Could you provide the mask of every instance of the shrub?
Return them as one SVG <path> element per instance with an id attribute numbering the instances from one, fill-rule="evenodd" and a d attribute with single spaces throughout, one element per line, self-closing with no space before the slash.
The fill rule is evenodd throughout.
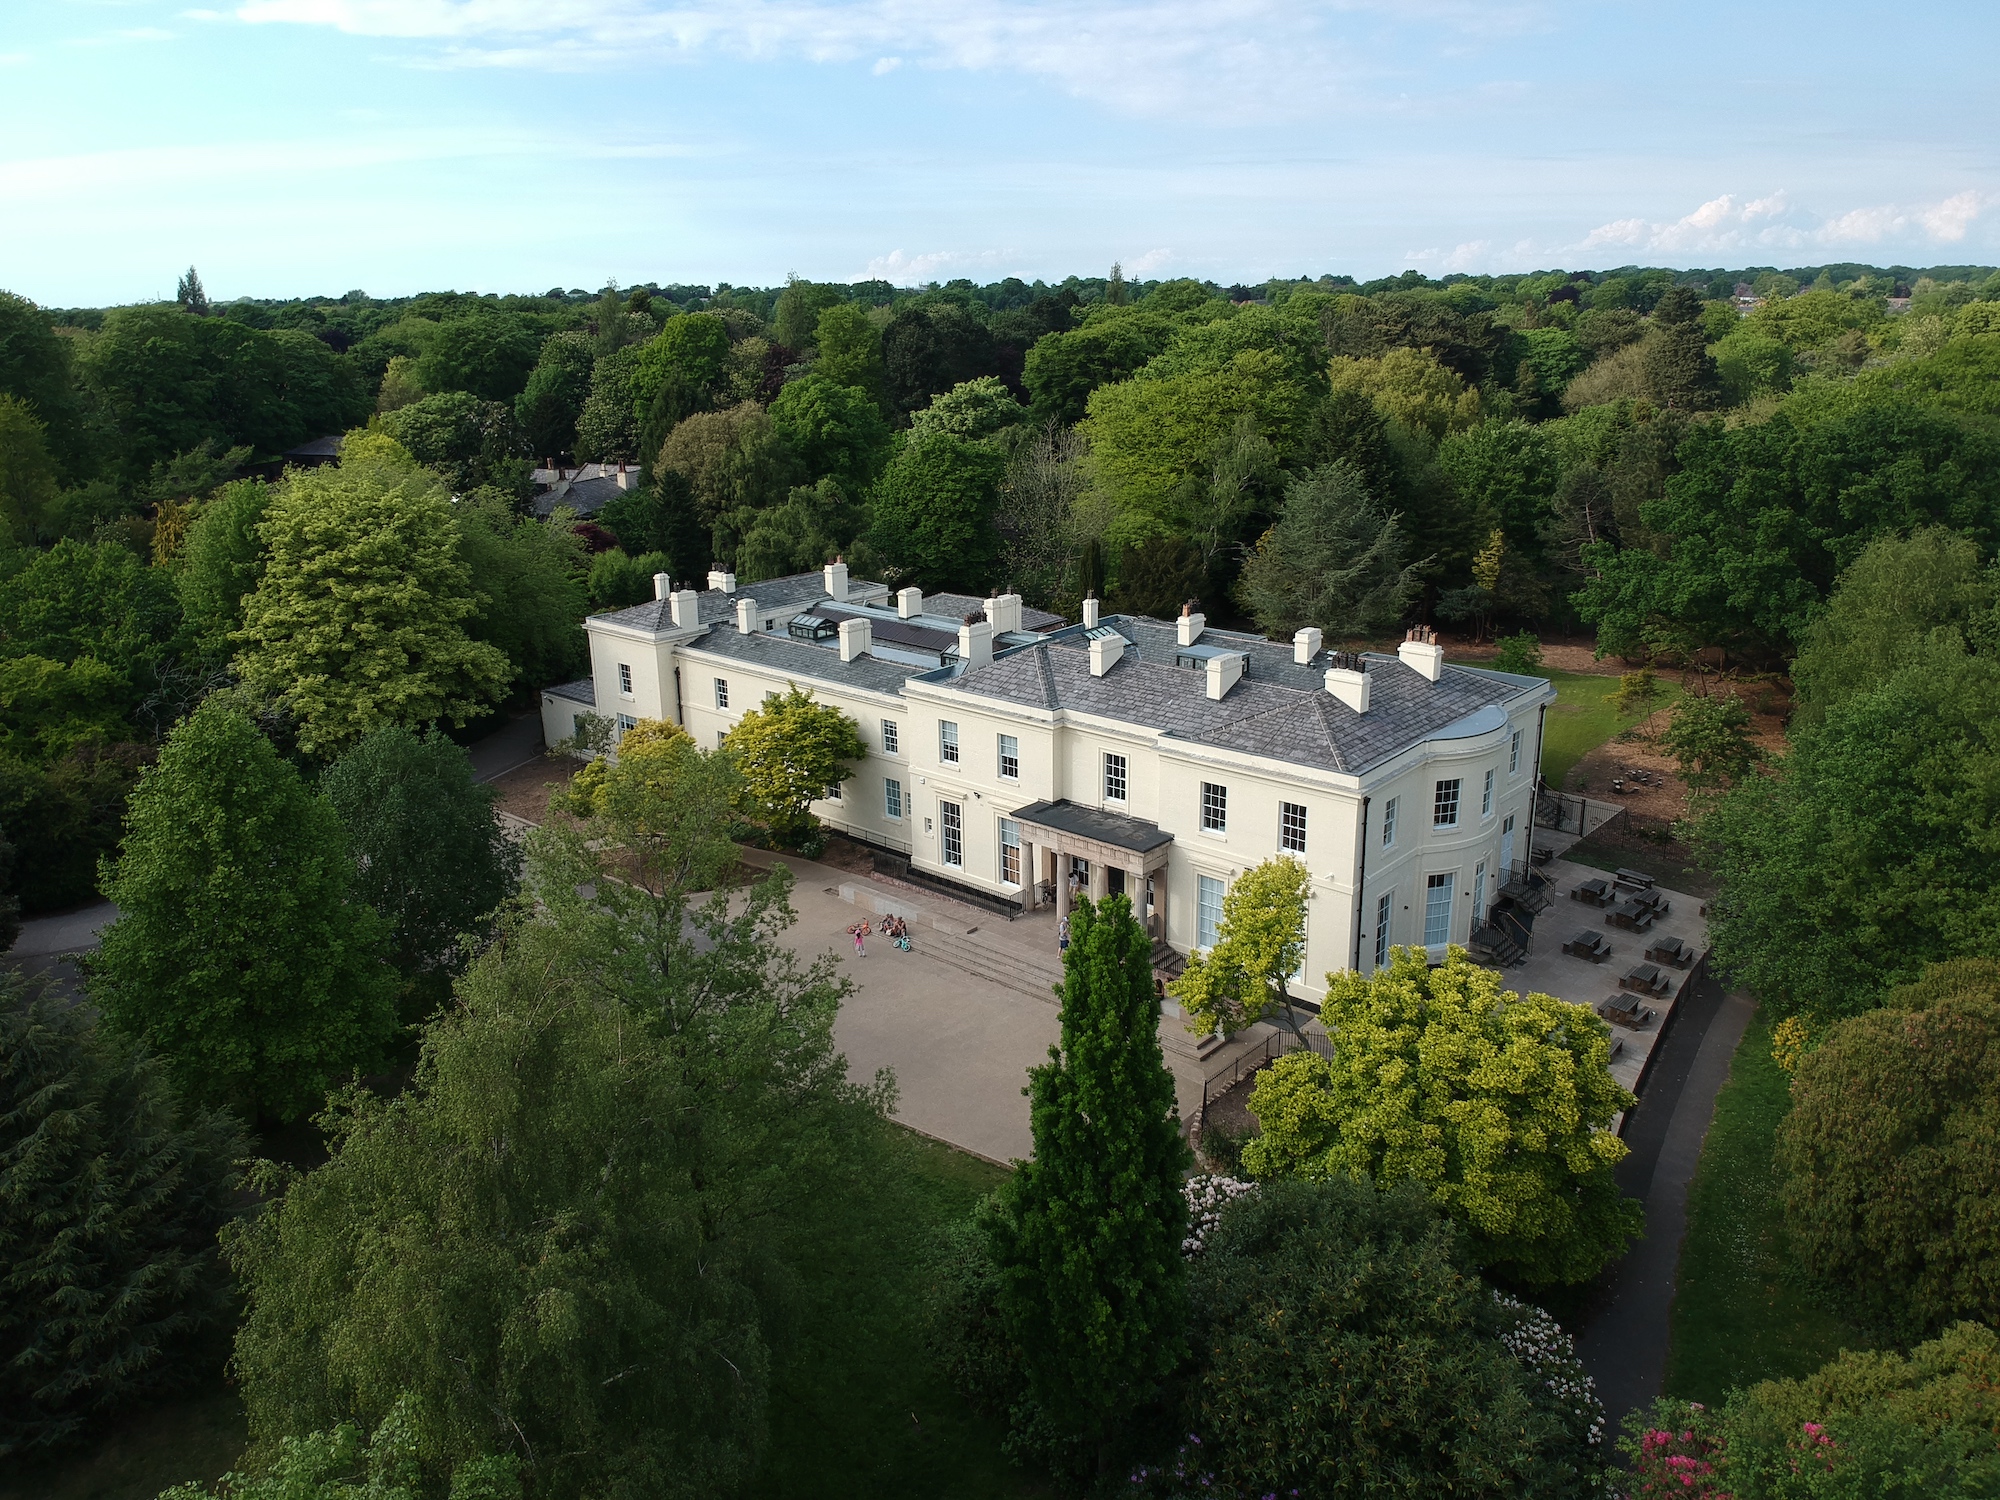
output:
<path id="1" fill-rule="evenodd" d="M 1498 643 L 1499 648 L 1493 664 L 1498 671 L 1523 675 L 1539 675 L 1542 670 L 1542 656 L 1540 642 L 1531 632 L 1522 631 L 1512 636 L 1504 637 Z"/>

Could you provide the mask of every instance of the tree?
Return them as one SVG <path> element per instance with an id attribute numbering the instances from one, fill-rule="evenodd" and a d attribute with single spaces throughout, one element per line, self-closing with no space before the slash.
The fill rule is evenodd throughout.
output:
<path id="1" fill-rule="evenodd" d="M 1752 990 L 1774 1018 L 1804 1012 L 1830 1019 L 1870 1009 L 1894 986 L 1914 979 L 1926 963 L 1987 951 L 2000 917 L 2000 861 L 1984 832 L 1996 820 L 1994 726 L 2000 723 L 2000 665 L 1947 644 L 1873 688 L 1829 709 L 1823 724 L 1802 729 L 1770 775 L 1745 777 L 1704 812 L 1696 831 L 1720 886 L 1710 926 L 1718 970 Z"/>
<path id="2" fill-rule="evenodd" d="M 1072 593 L 1072 581 L 1090 522 L 1079 510 L 1087 488 L 1084 445 L 1074 431 L 1049 422 L 1039 424 L 1010 457 L 994 522 L 1001 539 L 1000 573 L 1037 606 L 1048 607 L 1082 596 L 1080 586 Z"/>
<path id="3" fill-rule="evenodd" d="M 1523 631 L 1499 641 L 1494 665 L 1497 670 L 1522 675 L 1542 675 L 1542 662 L 1541 642 L 1532 632 Z"/>
<path id="4" fill-rule="evenodd" d="M 581 330 L 554 334 L 542 343 L 535 366 L 515 402 L 515 419 L 532 457 L 557 458 L 574 453 L 578 423 L 590 390 L 596 359 L 594 340 Z"/>
<path id="5" fill-rule="evenodd" d="M 1243 601 L 1266 634 L 1284 637 L 1304 625 L 1317 626 L 1333 639 L 1377 635 L 1394 628 L 1417 595 L 1419 563 L 1408 563 L 1399 518 L 1381 509 L 1365 489 L 1359 472 L 1347 462 L 1306 471 L 1288 482 L 1283 511 L 1246 562 L 1240 588 Z"/>
<path id="6" fill-rule="evenodd" d="M 202 1339 L 231 1320 L 231 1294 L 216 1255 L 216 1231 L 238 1211 L 235 1162 L 248 1145 L 227 1114 L 181 1109 L 155 1057 L 92 1024 L 87 1010 L 10 970 L 0 974 L 0 1457 L 17 1457 L 81 1440 L 88 1430 L 135 1401 L 173 1387 L 197 1373 Z"/>
<path id="7" fill-rule="evenodd" d="M 279 489 L 261 529 L 270 554 L 257 588 L 246 599 L 236 667 L 244 681 L 285 706 L 298 722 L 299 747 L 309 756 L 329 756 L 385 724 L 421 725 L 446 720 L 459 725 L 503 695 L 512 668 L 498 648 L 469 638 L 466 628 L 482 607 L 472 590 L 448 496 L 433 478 L 385 453 L 358 453 L 332 468 L 293 472 Z"/>
<path id="8" fill-rule="evenodd" d="M 465 625 L 470 639 L 499 648 L 512 667 L 512 684 L 534 687 L 572 679 L 588 665 L 588 644 L 578 623 L 587 611 L 584 584 L 588 552 L 583 538 L 558 515 L 546 522 L 516 514 L 502 497 L 489 492 L 460 502 L 455 508 L 462 557 L 479 610 Z"/>
<path id="9" fill-rule="evenodd" d="M 1402 1494 L 1580 1497 L 1604 1493 L 1603 1413 L 1568 1338 L 1546 1315 L 1490 1293 L 1466 1267 L 1454 1231 L 1413 1183 L 1380 1190 L 1364 1180 L 1272 1182 L 1231 1204 L 1190 1269 L 1195 1369 L 1188 1393 L 1184 1429 L 1202 1437 L 1191 1466 L 1220 1493 L 1340 1497 Z"/>
<path id="10" fill-rule="evenodd" d="M 1233 1034 L 1281 1009 L 1285 1025 L 1296 1034 L 1300 1027 L 1288 989 L 1289 978 L 1302 971 L 1305 959 L 1306 903 L 1312 878 L 1302 861 L 1278 855 L 1242 873 L 1226 892 L 1215 944 L 1207 950 L 1190 953 L 1184 972 L 1168 987 L 1196 1034 L 1215 1032 Z"/>
<path id="11" fill-rule="evenodd" d="M 1799 727 L 1820 723 L 1832 707 L 1880 685 L 1902 668 L 1922 658 L 1933 642 L 1957 641 L 1962 649 L 2000 599 L 2000 580 L 1981 566 L 1979 546 L 1968 536 L 1945 527 L 1926 527 L 1905 536 L 1886 535 L 1869 544 L 1839 578 L 1822 611 L 1811 621 L 1792 669 Z"/>
<path id="12" fill-rule="evenodd" d="M 1652 320 L 1656 336 L 1644 346 L 1646 373 L 1656 399 L 1664 406 L 1686 410 L 1707 410 L 1718 404 L 1721 386 L 1715 360 L 1707 352 L 1708 337 L 1701 319 L 1701 298 L 1690 288 L 1676 287 L 1667 291 L 1653 309 Z"/>
<path id="13" fill-rule="evenodd" d="M 390 358 L 384 370 L 377 392 L 375 411 L 384 415 L 398 411 L 423 399 L 426 394 L 417 371 L 417 361 L 410 356 L 397 355 Z"/>
<path id="14" fill-rule="evenodd" d="M 46 526 L 57 492 L 57 470 L 46 441 L 44 425 L 24 402 L 10 395 L 0 394 L 0 541 L 25 544 L 37 540 Z"/>
<path id="15" fill-rule="evenodd" d="M 1709 790 L 1730 785 L 1747 775 L 1761 758 L 1761 752 L 1747 735 L 1752 719 L 1746 706 L 1733 694 L 1685 695 L 1673 707 L 1668 728 L 1660 737 L 1661 747 L 1674 757 L 1679 778 L 1692 790 Z"/>
<path id="16" fill-rule="evenodd" d="M 107 744 L 88 737 L 80 739 L 50 765 L 40 765 L 0 750 L 0 827 L 19 853 L 10 890 L 18 893 L 23 909 L 32 914 L 69 907 L 92 898 L 97 889 L 100 857 L 116 850 L 123 835 L 127 798 L 149 753 L 132 742 Z"/>
<path id="17" fill-rule="evenodd" d="M 630 346 L 600 354 L 593 367 L 590 390 L 578 419 L 575 456 L 584 462 L 639 458 L 642 452 L 639 419 L 634 410 L 632 379 L 640 351 Z"/>
<path id="18" fill-rule="evenodd" d="M 736 570 L 743 581 L 752 582 L 810 571 L 851 546 L 862 523 L 864 511 L 849 501 L 833 478 L 823 478 L 813 487 L 796 486 L 784 504 L 757 514 L 737 551 Z"/>
<path id="19" fill-rule="evenodd" d="M 203 649 L 218 655 L 227 653 L 231 637 L 242 625 L 243 599 L 255 590 L 263 570 L 267 550 L 260 527 L 275 491 L 258 479 L 231 483 L 202 505 L 190 525 L 174 566 L 173 583 L 189 628 Z"/>
<path id="20" fill-rule="evenodd" d="M 111 1023 L 163 1054 L 187 1098 L 238 1104 L 288 1120 L 317 1107 L 331 1081 L 376 1061 L 393 1028 L 392 977 L 380 961 L 386 926 L 356 895 L 351 857 L 337 816 L 241 713 L 213 697 L 177 728 L 132 795 L 123 850 L 107 868 L 104 891 L 121 908 L 90 965 L 90 993 Z"/>
<path id="21" fill-rule="evenodd" d="M 867 755 L 856 722 L 835 706 L 817 703 L 811 691 L 792 685 L 786 693 L 746 712 L 729 733 L 726 746 L 735 759 L 749 798 L 769 821 L 774 834 L 781 841 L 794 846 L 811 841 L 818 825 L 809 806 L 848 778 L 852 762 Z"/>
<path id="22" fill-rule="evenodd" d="M 1093 390 L 1125 380 L 1166 347 L 1175 323 L 1162 313 L 1130 308 L 1116 315 L 1097 310 L 1081 328 L 1043 334 L 1027 352 L 1023 376 L 1036 420 L 1070 426 L 1083 419 Z"/>
<path id="23" fill-rule="evenodd" d="M 667 570 L 675 578 L 703 577 L 712 560 L 710 527 L 702 521 L 685 475 L 666 469 L 655 469 L 651 482 L 621 492 L 600 510 L 594 520 L 617 538 L 620 545 L 629 553 L 662 553 L 672 560 Z"/>
<path id="24" fill-rule="evenodd" d="M 1071 942 L 1064 956 L 1060 1046 L 1051 1049 L 1049 1062 L 1030 1070 L 1029 1094 L 1034 1153 L 1002 1187 L 988 1221 L 1005 1322 L 1023 1357 L 1029 1388 L 1049 1420 L 1094 1447 L 1101 1475 L 1118 1423 L 1153 1396 L 1185 1352 L 1185 1271 L 1180 1248 L 1188 1213 L 1179 1187 L 1190 1158 L 1179 1129 L 1173 1080 L 1162 1059 L 1151 973 L 1151 942 L 1122 894 L 1096 904 L 1081 899 L 1071 913 Z"/>
<path id="25" fill-rule="evenodd" d="M 812 371 L 841 385 L 859 389 L 886 409 L 887 400 L 881 335 L 862 307 L 845 302 L 827 308 L 819 314 L 815 337 L 818 352 Z"/>
<path id="26" fill-rule="evenodd" d="M 738 540 L 756 514 L 781 501 L 788 493 L 796 472 L 795 459 L 769 413 L 751 400 L 723 411 L 698 413 L 679 423 L 659 450 L 654 472 L 672 472 L 686 482 L 697 515 L 713 530 L 714 556 L 723 561 L 732 555 Z"/>
<path id="27" fill-rule="evenodd" d="M 1321 1014 L 1327 1031 L 1340 1039 L 1331 1061 L 1308 1051 L 1291 1053 L 1260 1075 L 1250 1101 L 1263 1132 L 1244 1147 L 1244 1165 L 1258 1178 L 1368 1176 L 1380 1184 L 1417 1180 L 1464 1230 L 1475 1261 L 1525 1285 L 1579 1284 L 1597 1274 L 1643 1227 L 1640 1203 L 1621 1197 L 1611 1171 L 1629 1149 L 1607 1126 L 1633 1099 L 1608 1075 L 1608 1028 L 1587 1009 L 1541 994 L 1501 993 L 1498 977 L 1452 947 L 1444 964 L 1432 970 L 1421 948 L 1392 948 L 1389 966 L 1366 978 L 1347 970 L 1330 974 Z"/>
<path id="28" fill-rule="evenodd" d="M 1541 548 L 1541 523 L 1552 507 L 1562 474 L 1560 457 L 1553 442 L 1539 429 L 1523 422 L 1488 420 L 1466 431 L 1449 433 L 1438 447 L 1438 464 L 1485 527 L 1501 527 L 1510 547 L 1537 555 Z"/>
<path id="29" fill-rule="evenodd" d="M 890 431 L 874 401 L 864 392 L 815 373 L 787 383 L 769 409 L 771 424 L 793 454 L 808 482 L 831 477 L 846 493 L 863 494 L 889 458 Z"/>
<path id="30" fill-rule="evenodd" d="M 2000 1314 L 2000 1241 L 1992 1227 L 1991 1207 L 2000 1193 L 2000 960 L 1962 959 L 1932 966 L 1917 983 L 1892 991 L 1883 1009 L 1842 1020 L 1799 1063 L 1792 1085 L 1792 1109 L 1779 1126 L 1775 1158 L 1785 1176 L 1781 1194 L 1789 1240 L 1805 1269 L 1866 1317 L 1912 1332 L 1932 1333 L 1963 1317 L 1991 1321 Z"/>
<path id="31" fill-rule="evenodd" d="M 512 406 L 537 362 L 542 339 L 524 316 L 508 312 L 486 311 L 446 319 L 437 328 L 417 361 L 417 375 L 424 389 L 434 395 L 459 392 L 469 393 L 482 402 Z"/>
<path id="32" fill-rule="evenodd" d="M 411 981 L 457 973 L 466 962 L 460 935 L 485 938 L 519 878 L 520 853 L 495 816 L 493 789 L 475 781 L 469 755 L 447 738 L 394 726 L 376 730 L 333 764 L 321 778 L 321 791 L 341 820 L 357 870 L 354 892 L 390 924 L 391 961 Z"/>
<path id="33" fill-rule="evenodd" d="M 30 301 L 7 292 L 0 292 L 0 393 L 20 401 L 43 427 L 48 449 L 56 458 L 64 480 L 75 483 L 98 459 L 80 416 L 70 341 L 56 334 L 49 314 Z"/>
<path id="34" fill-rule="evenodd" d="M 1621 718 L 1635 716 L 1649 716 L 1662 691 L 1653 668 L 1643 668 L 1633 672 L 1621 674 L 1617 691 L 1612 699 L 1614 714 Z"/>
<path id="35" fill-rule="evenodd" d="M 871 540 L 889 564 L 929 593 L 958 588 L 975 591 L 988 587 L 999 540 L 993 522 L 1006 461 L 987 447 L 944 436 L 911 437 L 895 452 L 874 492 Z"/>
<path id="36" fill-rule="evenodd" d="M 813 342 L 819 322 L 825 311 L 845 301 L 841 288 L 805 281 L 795 276 L 788 276 L 786 288 L 778 294 L 771 317 L 772 331 L 778 342 L 789 349 L 804 350 Z"/>
<path id="37" fill-rule="evenodd" d="M 1437 443 L 1450 432 L 1468 430 L 1480 423 L 1481 403 L 1477 387 L 1469 387 L 1459 373 L 1441 363 L 1430 349 L 1399 347 L 1370 358 L 1336 356 L 1329 368 L 1330 389 L 1336 394 L 1350 390 L 1368 398 L 1384 418 L 1397 423 L 1409 432 L 1426 434 Z"/>
<path id="38" fill-rule="evenodd" d="M 988 439 L 1005 430 L 1027 422 L 1029 413 L 996 376 L 981 376 L 933 397 L 928 407 L 911 414 L 911 432 L 916 435 L 943 434 L 969 441 Z"/>
<path id="39" fill-rule="evenodd" d="M 595 556 L 592 560 L 585 588 L 590 604 L 600 611 L 622 609 L 654 597 L 654 574 L 664 571 L 671 572 L 665 554 L 642 554 L 637 557 L 628 556 L 622 549 L 612 548 Z"/>
<path id="40" fill-rule="evenodd" d="M 636 351 L 630 366 L 630 392 L 639 454 L 651 460 L 671 432 L 688 417 L 711 409 L 723 394 L 731 348 L 728 325 L 715 313 L 701 313 L 672 319 L 664 330 Z"/>
<path id="41" fill-rule="evenodd" d="M 195 316 L 207 316 L 210 311 L 209 302 L 196 269 L 192 266 L 178 279 L 176 291 L 176 300 L 182 311 Z"/>
<path id="42" fill-rule="evenodd" d="M 359 1428 L 347 1422 L 332 1430 L 281 1438 L 267 1469 L 259 1474 L 226 1473 L 213 1490 L 196 1482 L 177 1486 L 163 1493 L 159 1500 L 419 1500 L 424 1493 L 424 1461 L 414 1400 L 406 1396 L 397 1401 L 364 1445 Z M 450 1500 L 521 1500 L 518 1461 L 508 1453 L 475 1457 L 451 1467 L 448 1475 Z"/>
<path id="43" fill-rule="evenodd" d="M 227 1247 L 249 1301 L 236 1352 L 254 1437 L 267 1443 L 352 1422 L 374 1427 L 407 1395 L 425 1462 L 440 1472 L 500 1453 L 518 1460 L 527 1492 L 557 1500 L 734 1494 L 754 1475 L 763 1445 L 774 1354 L 793 1315 L 792 1269 L 840 1244 L 875 1172 L 884 1092 L 851 1085 L 831 1031 L 844 992 L 829 957 L 802 969 L 777 938 L 791 918 L 784 870 L 744 891 L 714 888 L 736 856 L 727 836 L 730 760 L 682 741 L 611 768 L 606 811 L 577 828 L 553 824 L 530 837 L 533 900 L 458 981 L 458 1003 L 428 1024 L 414 1087 L 391 1100 L 349 1089 L 327 1117 L 332 1159 L 288 1183 Z"/>
<path id="44" fill-rule="evenodd" d="M 378 418 L 380 429 L 419 463 L 437 472 L 457 494 L 465 494 L 490 485 L 519 499 L 527 496 L 530 465 L 522 452 L 524 443 L 509 404 L 485 400 L 467 391 L 450 391 L 428 396 Z"/>

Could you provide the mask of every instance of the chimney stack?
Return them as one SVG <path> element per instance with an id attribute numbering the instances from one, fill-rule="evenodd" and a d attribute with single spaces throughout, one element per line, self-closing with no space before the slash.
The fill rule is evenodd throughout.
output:
<path id="1" fill-rule="evenodd" d="M 653 581 L 655 592 L 654 596 L 656 600 L 663 600 L 669 597 L 671 586 L 670 575 L 665 572 L 657 572 L 653 577 Z"/>
<path id="2" fill-rule="evenodd" d="M 751 635 L 756 633 L 758 624 L 758 612 L 756 599 L 748 596 L 737 599 L 736 612 L 737 627 L 740 634 Z"/>
<path id="3" fill-rule="evenodd" d="M 1178 623 L 1178 644 L 1184 647 L 1194 644 L 1198 641 L 1205 627 L 1205 615 L 1194 610 L 1194 600 L 1184 604 Z"/>
<path id="4" fill-rule="evenodd" d="M 1326 690 L 1356 712 L 1364 714 L 1368 712 L 1371 700 L 1370 679 L 1366 672 L 1365 661 L 1359 654 L 1336 652 L 1332 656 L 1332 663 L 1326 671 L 1324 681 Z"/>
<path id="5" fill-rule="evenodd" d="M 824 590 L 831 600 L 837 603 L 845 603 L 848 599 L 848 569 L 841 557 L 837 556 L 834 561 L 826 565 L 823 571 Z"/>
<path id="6" fill-rule="evenodd" d="M 1205 663 L 1206 693 L 1209 700 L 1220 701 L 1242 677 L 1246 659 L 1242 653 L 1230 652 L 1207 658 Z"/>
<path id="7" fill-rule="evenodd" d="M 907 587 L 899 590 L 896 597 L 899 618 L 907 620 L 921 616 L 923 612 L 923 595 L 921 589 L 914 587 Z"/>
<path id="8" fill-rule="evenodd" d="M 626 464 L 622 460 L 618 467 L 615 481 L 620 491 L 628 491 L 636 485 L 638 476 L 636 468 L 628 471 Z"/>
<path id="9" fill-rule="evenodd" d="M 1009 592 L 996 595 L 986 600 L 985 607 L 987 616 L 997 634 L 1021 630 L 1022 598 L 1018 593 Z"/>
<path id="10" fill-rule="evenodd" d="M 872 647 L 872 627 L 869 619 L 864 617 L 851 619 L 840 622 L 838 629 L 839 655 L 842 662 L 850 662 L 861 656 L 869 655 Z"/>
<path id="11" fill-rule="evenodd" d="M 1319 628 L 1308 626 L 1297 630 L 1294 637 L 1294 659 L 1296 664 L 1307 667 L 1323 646 L 1323 633 Z"/>
<path id="12" fill-rule="evenodd" d="M 958 655 L 968 669 L 982 666 L 991 662 L 994 631 L 991 622 L 983 619 L 976 619 L 962 624 L 959 633 Z"/>
<path id="13" fill-rule="evenodd" d="M 1440 679 L 1444 665 L 1442 648 L 1436 644 L 1436 633 L 1433 627 L 1420 625 L 1411 628 L 1406 634 L 1406 639 L 1398 648 L 1398 656 L 1404 663 L 1420 673 L 1430 682 L 1435 683 Z"/>
<path id="14" fill-rule="evenodd" d="M 1082 603 L 1082 615 L 1083 623 L 1086 628 L 1094 628 L 1098 626 L 1101 616 L 1101 605 L 1094 592 Z"/>
<path id="15" fill-rule="evenodd" d="M 674 625 L 679 628 L 696 628 L 699 623 L 699 593 L 690 589 L 682 589 L 671 594 L 669 602 Z"/>
<path id="16" fill-rule="evenodd" d="M 1121 659 L 1126 643 L 1122 636 L 1113 633 L 1102 637 L 1092 639 L 1089 643 L 1090 674 L 1094 677 L 1102 677 Z"/>

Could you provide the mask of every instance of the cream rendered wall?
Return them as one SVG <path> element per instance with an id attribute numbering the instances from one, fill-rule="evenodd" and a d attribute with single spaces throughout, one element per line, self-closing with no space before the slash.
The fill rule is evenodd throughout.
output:
<path id="1" fill-rule="evenodd" d="M 634 719 L 658 719 L 675 720 L 672 678 L 673 640 L 661 640 L 648 633 L 597 624 L 589 632 L 597 715 L 615 720 L 620 713 Z M 622 664 L 630 667 L 633 688 L 629 694 L 621 691 L 618 667 Z"/>

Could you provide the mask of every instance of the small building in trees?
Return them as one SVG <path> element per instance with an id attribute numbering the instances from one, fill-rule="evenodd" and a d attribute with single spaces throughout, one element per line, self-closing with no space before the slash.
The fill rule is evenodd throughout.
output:
<path id="1" fill-rule="evenodd" d="M 744 585 L 720 570 L 695 589 L 656 575 L 656 599 L 588 619 L 592 676 L 543 691 L 544 730 L 550 744 L 573 738 L 588 714 L 609 722 L 613 737 L 649 717 L 682 724 L 704 748 L 719 747 L 742 714 L 796 683 L 855 719 L 869 753 L 813 812 L 831 829 L 908 861 L 911 877 L 954 889 L 987 905 L 1066 909 L 1072 887 L 1096 897 L 1124 891 L 1157 940 L 1180 954 L 1212 943 L 1229 883 L 1275 853 L 1300 858 L 1311 874 L 1306 960 L 1297 991 L 1317 998 L 1326 972 L 1385 963 L 1389 946 L 1465 944 L 1529 854 L 1544 716 L 1555 692 L 1548 680 L 1447 663 L 1431 632 L 1417 628 L 1394 654 L 1329 651 L 1311 627 L 1287 644 L 1210 628 L 1191 607 L 1175 620 L 1103 614 L 1092 599 L 1080 624 L 1025 607 L 1019 595 L 934 595 L 857 580 L 837 561 L 822 571 Z"/>
<path id="2" fill-rule="evenodd" d="M 544 520 L 559 507 L 567 508 L 580 518 L 590 518 L 620 495 L 638 487 L 641 474 L 637 466 L 614 461 L 588 464 L 573 468 L 545 467 L 534 469 L 531 476 L 536 492 L 532 503 L 536 515 Z"/>

